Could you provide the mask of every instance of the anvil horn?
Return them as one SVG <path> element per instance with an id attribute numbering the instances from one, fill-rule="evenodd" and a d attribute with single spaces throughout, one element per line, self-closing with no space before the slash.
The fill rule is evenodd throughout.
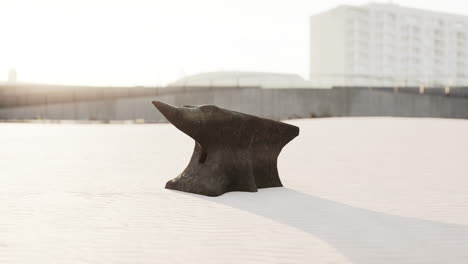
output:
<path id="1" fill-rule="evenodd" d="M 165 188 L 210 196 L 217 196 L 230 191 L 243 191 L 256 192 L 258 188 L 275 187 L 282 187 L 277 168 L 277 157 L 284 146 L 299 134 L 299 128 L 292 125 L 220 108 L 213 105 L 175 107 L 158 101 L 153 101 L 155 106 L 166 118 L 170 122 L 180 130 L 195 140 L 195 148 L 191 159 L 186 169 L 177 177 L 166 184 Z"/>
<path id="2" fill-rule="evenodd" d="M 153 105 L 169 120 L 176 120 L 178 115 L 180 114 L 180 111 L 177 110 L 179 109 L 175 107 L 165 103 L 158 101 L 152 101 Z"/>
<path id="3" fill-rule="evenodd" d="M 187 113 L 184 113 L 184 109 L 172 106 L 168 104 L 158 101 L 152 101 L 153 105 L 162 113 L 165 118 L 180 130 L 186 134 L 192 137 L 194 126 L 190 123 L 192 123 L 190 119 L 187 117 Z"/>

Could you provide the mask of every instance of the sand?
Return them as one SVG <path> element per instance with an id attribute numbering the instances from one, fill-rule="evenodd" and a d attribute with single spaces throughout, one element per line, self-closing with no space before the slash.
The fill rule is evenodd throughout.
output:
<path id="1" fill-rule="evenodd" d="M 163 189 L 166 181 L 174 177 L 186 167 L 192 151 L 193 141 L 172 126 L 164 124 L 150 125 L 0 124 L 0 263 L 370 263 L 467 263 L 468 257 L 468 120 L 383 118 L 331 118 L 289 121 L 301 128 L 301 135 L 286 146 L 279 158 L 279 171 L 285 188 L 263 189 L 257 193 L 236 192 L 213 198 Z"/>

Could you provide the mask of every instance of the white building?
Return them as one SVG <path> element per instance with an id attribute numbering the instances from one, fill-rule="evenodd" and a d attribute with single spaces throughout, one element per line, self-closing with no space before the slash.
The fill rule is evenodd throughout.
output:
<path id="1" fill-rule="evenodd" d="M 349 86 L 353 85 L 372 86 L 468 86 L 468 16 L 455 15 L 404 7 L 393 4 L 373 4 L 359 6 L 341 6 L 320 14 L 311 17 L 310 32 L 311 41 L 310 46 L 310 78 L 313 85 L 326 86 Z"/>
<path id="2" fill-rule="evenodd" d="M 9 73 L 8 74 L 8 83 L 13 84 L 11 83 L 16 83 L 17 81 L 17 73 L 15 69 L 10 69 Z"/>

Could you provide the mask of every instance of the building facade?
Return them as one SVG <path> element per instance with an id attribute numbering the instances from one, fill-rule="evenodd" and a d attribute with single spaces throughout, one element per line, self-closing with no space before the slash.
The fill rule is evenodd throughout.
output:
<path id="1" fill-rule="evenodd" d="M 341 6 L 320 14 L 311 17 L 310 24 L 310 79 L 313 84 L 319 86 L 395 86 L 399 87 L 410 86 L 468 86 L 468 16 L 455 15 L 404 7 L 393 4 L 373 4 L 359 6 Z"/>
<path id="2" fill-rule="evenodd" d="M 8 74 L 8 83 L 13 84 L 11 83 L 16 83 L 17 81 L 17 73 L 15 69 L 11 69 Z"/>

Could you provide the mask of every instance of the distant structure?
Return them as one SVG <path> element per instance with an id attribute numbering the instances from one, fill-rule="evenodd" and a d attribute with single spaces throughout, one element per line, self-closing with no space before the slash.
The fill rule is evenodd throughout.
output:
<path id="1" fill-rule="evenodd" d="M 394 4 L 379 4 L 373 3 L 361 6 L 341 6 L 320 14 L 311 17 L 310 24 L 310 77 L 312 84 L 320 86 L 468 86 L 468 16 L 455 15 L 404 7 Z"/>
<path id="2" fill-rule="evenodd" d="M 8 83 L 16 83 L 17 81 L 17 73 L 15 69 L 10 69 L 8 76 Z"/>
<path id="3" fill-rule="evenodd" d="M 169 84 L 167 86 L 188 87 L 200 86 L 203 87 L 249 87 L 272 88 L 310 88 L 310 83 L 298 75 L 296 74 L 276 73 L 252 72 L 220 71 L 222 72 L 214 72 L 202 73 L 185 77 Z"/>

